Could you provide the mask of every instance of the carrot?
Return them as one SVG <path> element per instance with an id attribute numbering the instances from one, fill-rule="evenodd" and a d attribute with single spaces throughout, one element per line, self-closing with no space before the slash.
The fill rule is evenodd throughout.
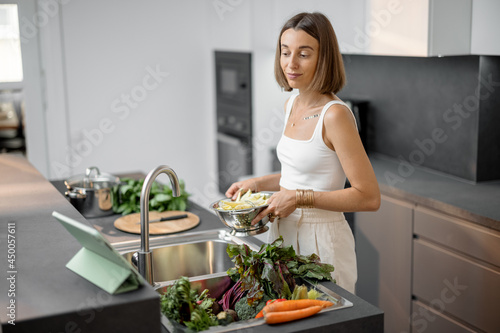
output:
<path id="1" fill-rule="evenodd" d="M 263 309 L 254 317 L 256 318 L 260 318 L 264 317 L 264 314 Z"/>
<path id="2" fill-rule="evenodd" d="M 321 306 L 316 305 L 305 308 L 296 310 L 287 311 L 269 312 L 264 312 L 264 319 L 267 324 L 275 324 L 287 322 L 296 320 L 308 317 L 313 315 L 317 313 L 322 310 Z"/>
<path id="3" fill-rule="evenodd" d="M 313 306 L 319 306 L 325 308 L 333 305 L 333 303 L 329 301 L 318 300 L 302 299 L 296 300 L 286 300 L 286 301 L 270 303 L 263 308 L 264 315 L 269 312 L 291 311 L 296 310 L 307 308 Z"/>
<path id="4" fill-rule="evenodd" d="M 280 298 L 282 299 L 272 299 L 267 301 L 266 304 L 266 305 L 276 302 L 280 302 L 288 300 L 284 298 Z"/>

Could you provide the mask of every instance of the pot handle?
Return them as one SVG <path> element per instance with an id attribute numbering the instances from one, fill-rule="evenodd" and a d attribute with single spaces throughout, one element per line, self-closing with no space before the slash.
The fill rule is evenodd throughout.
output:
<path id="1" fill-rule="evenodd" d="M 93 166 L 90 166 L 92 167 L 87 168 L 85 174 L 85 176 L 83 180 L 83 187 L 90 187 L 90 176 L 94 170 L 96 175 L 100 175 L 100 171 L 97 167 Z"/>
<path id="2" fill-rule="evenodd" d="M 66 191 L 64 195 L 71 199 L 84 199 L 86 198 L 86 194 L 81 193 L 72 191 Z"/>

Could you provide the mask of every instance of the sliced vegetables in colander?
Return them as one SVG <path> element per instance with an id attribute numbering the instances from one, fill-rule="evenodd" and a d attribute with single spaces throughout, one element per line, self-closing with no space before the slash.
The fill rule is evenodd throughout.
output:
<path id="1" fill-rule="evenodd" d="M 266 204 L 270 195 L 258 192 L 253 194 L 249 189 L 243 196 L 240 191 L 237 198 L 235 201 L 225 200 L 220 201 L 218 209 L 220 210 L 227 211 L 246 209 L 261 206 Z"/>

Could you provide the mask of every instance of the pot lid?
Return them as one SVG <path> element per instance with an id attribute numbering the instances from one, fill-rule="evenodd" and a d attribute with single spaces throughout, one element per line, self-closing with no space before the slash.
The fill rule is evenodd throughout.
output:
<path id="1" fill-rule="evenodd" d="M 70 188 L 100 189 L 110 187 L 120 183 L 120 179 L 117 177 L 107 173 L 101 173 L 97 167 L 94 166 L 87 168 L 85 174 L 82 174 L 74 176 L 65 181 L 66 187 Z"/>

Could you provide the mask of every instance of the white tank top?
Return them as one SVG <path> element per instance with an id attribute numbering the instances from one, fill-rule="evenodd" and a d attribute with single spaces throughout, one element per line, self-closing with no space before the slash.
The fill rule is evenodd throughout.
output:
<path id="1" fill-rule="evenodd" d="M 326 104 L 323 108 L 312 136 L 309 140 L 299 140 L 290 138 L 285 135 L 283 130 L 281 138 L 277 146 L 277 156 L 281 163 L 281 173 L 280 186 L 289 190 L 300 189 L 312 189 L 316 191 L 333 191 L 345 188 L 346 177 L 336 153 L 325 144 L 322 134 L 324 116 L 329 107 L 334 104 L 339 104 L 348 107 L 346 104 L 340 101 L 334 100 Z M 287 104 L 285 118 L 285 129 L 289 118 L 293 103 L 298 94 L 291 96 Z"/>

